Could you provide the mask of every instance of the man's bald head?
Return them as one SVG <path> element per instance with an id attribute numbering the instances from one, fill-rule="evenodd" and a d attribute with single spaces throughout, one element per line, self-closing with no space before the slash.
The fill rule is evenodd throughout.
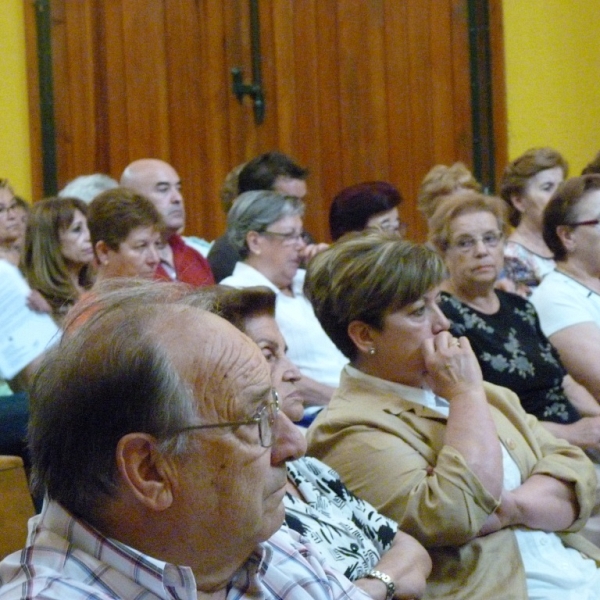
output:
<path id="1" fill-rule="evenodd" d="M 129 164 L 123 172 L 120 182 L 121 186 L 130 188 L 150 199 L 162 215 L 164 219 L 170 234 L 175 233 L 185 225 L 185 216 L 183 200 L 181 193 L 181 183 L 179 175 L 171 165 L 159 159 L 146 158 L 137 160 Z"/>

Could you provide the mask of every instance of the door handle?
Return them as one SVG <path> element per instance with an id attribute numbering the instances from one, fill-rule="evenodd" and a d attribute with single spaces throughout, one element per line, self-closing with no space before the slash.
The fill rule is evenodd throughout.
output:
<path id="1" fill-rule="evenodd" d="M 254 117 L 256 125 L 260 125 L 264 121 L 265 111 L 265 100 L 262 81 L 262 60 L 260 44 L 260 25 L 258 0 L 249 0 L 250 16 L 251 45 L 252 63 L 252 84 L 245 84 L 243 81 L 243 70 L 237 66 L 231 70 L 232 78 L 232 90 L 238 101 L 242 102 L 245 95 L 249 95 L 253 100 Z"/>

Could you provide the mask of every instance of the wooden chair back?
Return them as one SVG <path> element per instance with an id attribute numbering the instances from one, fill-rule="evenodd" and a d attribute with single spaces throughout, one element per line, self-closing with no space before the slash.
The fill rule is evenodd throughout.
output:
<path id="1" fill-rule="evenodd" d="M 11 553 L 24 547 L 27 534 L 27 520 L 34 515 L 35 511 L 29 489 L 22 459 L 16 456 L 0 456 L 0 559 Z"/>

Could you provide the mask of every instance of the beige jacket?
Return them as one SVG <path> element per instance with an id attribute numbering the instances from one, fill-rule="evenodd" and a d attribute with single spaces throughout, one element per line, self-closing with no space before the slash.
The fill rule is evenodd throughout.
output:
<path id="1" fill-rule="evenodd" d="M 393 393 L 374 388 L 366 381 L 351 377 L 344 371 L 339 388 L 327 408 L 322 411 L 308 431 L 309 454 L 317 457 L 337 470 L 348 487 L 387 516 L 397 521 L 401 530 L 414 536 L 430 551 L 434 563 L 425 598 L 462 599 L 527 599 L 525 576 L 513 529 L 505 529 L 484 537 L 474 538 L 497 504 L 456 450 L 443 444 L 446 419 L 427 408 L 402 399 Z M 575 532 L 582 528 L 593 506 L 596 483 L 594 466 L 580 449 L 555 438 L 542 427 L 536 419 L 523 411 L 517 397 L 508 389 L 485 383 L 486 392 L 499 437 L 518 466 L 524 479 L 534 474 L 547 474 L 575 484 L 581 513 L 568 531 L 560 534 L 565 544 L 581 551 L 600 563 L 600 550 Z"/>

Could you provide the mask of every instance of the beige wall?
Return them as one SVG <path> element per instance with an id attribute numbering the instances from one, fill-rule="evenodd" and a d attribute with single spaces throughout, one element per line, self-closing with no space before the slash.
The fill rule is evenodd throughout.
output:
<path id="1" fill-rule="evenodd" d="M 31 182 L 30 151 L 26 70 L 24 16 L 23 6 L 25 0 L 1 0 L 0 19 L 0 58 L 0 123 L 0 178 L 8 178 L 16 192 L 27 200 L 31 200 Z"/>
<path id="2" fill-rule="evenodd" d="M 509 156 L 512 160 L 529 148 L 536 146 L 551 146 L 563 153 L 570 165 L 570 175 L 579 175 L 582 169 L 600 149 L 600 5 L 597 0 L 503 0 L 506 61 Z"/>

